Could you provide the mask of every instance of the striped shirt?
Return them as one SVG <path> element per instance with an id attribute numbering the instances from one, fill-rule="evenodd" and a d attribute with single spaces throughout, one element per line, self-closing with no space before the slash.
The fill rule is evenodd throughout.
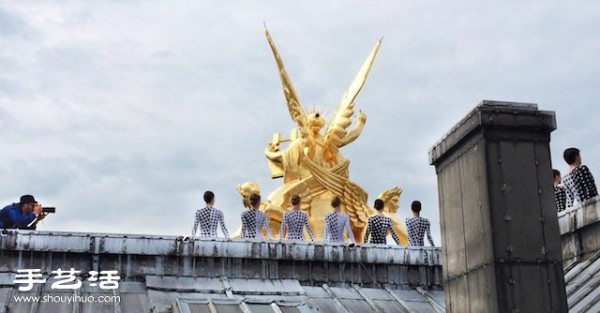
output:
<path id="1" fill-rule="evenodd" d="M 567 207 L 572 207 L 577 202 L 581 203 L 586 200 L 594 197 L 598 195 L 594 178 L 588 167 L 584 165 L 580 165 L 571 172 L 565 175 L 563 179 L 563 185 L 564 185 L 567 197 Z"/>
<path id="2" fill-rule="evenodd" d="M 349 238 L 351 242 L 355 242 L 354 235 L 350 226 L 349 218 L 347 214 L 340 212 L 332 212 L 325 215 L 324 220 L 325 224 L 324 235 L 324 241 L 329 242 L 335 242 L 344 243 L 343 230 L 346 229 Z"/>
<path id="3" fill-rule="evenodd" d="M 255 209 L 251 209 L 246 211 L 241 214 L 242 227 L 242 231 L 241 238 L 259 239 L 263 239 L 262 232 L 263 227 L 266 232 L 268 239 L 271 240 L 272 238 L 271 232 L 269 226 L 267 214 Z"/>
<path id="4" fill-rule="evenodd" d="M 228 232 L 224 223 L 224 218 L 223 213 L 219 210 L 215 208 L 211 208 L 205 207 L 196 211 L 194 224 L 192 230 L 192 237 L 194 237 L 199 226 L 200 229 L 200 237 L 209 238 L 217 238 L 217 228 L 220 222 L 221 228 L 225 238 L 228 238 L 229 236 Z"/>
<path id="5" fill-rule="evenodd" d="M 400 245 L 400 240 L 394 230 L 392 226 L 392 220 L 388 217 L 379 214 L 369 218 L 368 222 L 367 229 L 364 236 L 364 243 L 383 244 L 387 244 L 387 231 L 391 232 L 392 236 L 398 245 Z"/>
<path id="6" fill-rule="evenodd" d="M 292 210 L 284 213 L 279 233 L 280 240 L 286 239 L 284 240 L 300 241 L 304 240 L 303 233 L 303 228 L 306 227 L 308 233 L 312 241 L 314 241 L 314 236 L 311 228 L 309 223 L 307 214 L 301 211 L 297 210 Z M 287 228 L 287 233 L 284 239 L 283 235 Z"/>
<path id="7" fill-rule="evenodd" d="M 406 224 L 408 232 L 409 238 L 409 246 L 424 246 L 424 236 L 426 233 L 429 242 L 431 246 L 435 246 L 430 232 L 430 223 L 428 219 L 420 217 L 411 217 L 406 219 Z"/>
<path id="8" fill-rule="evenodd" d="M 565 187 L 561 186 L 558 186 L 554 188 L 555 200 L 558 212 L 564 211 L 566 208 L 566 199 L 567 199 Z"/>

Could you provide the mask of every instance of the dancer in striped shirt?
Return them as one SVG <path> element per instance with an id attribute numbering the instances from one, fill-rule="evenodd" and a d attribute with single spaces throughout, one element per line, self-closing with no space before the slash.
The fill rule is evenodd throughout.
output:
<path id="1" fill-rule="evenodd" d="M 411 204 L 411 210 L 414 216 L 406 219 L 406 224 L 409 236 L 409 246 L 424 246 L 424 235 L 427 234 L 427 238 L 431 246 L 435 246 L 430 232 L 430 223 L 428 219 L 420 217 L 421 205 L 421 201 L 413 201 Z"/>
<path id="2" fill-rule="evenodd" d="M 194 237 L 199 226 L 200 229 L 200 237 L 209 238 L 217 238 L 217 228 L 220 223 L 221 225 L 221 229 L 226 239 L 230 236 L 224 223 L 224 217 L 221 211 L 213 207 L 215 201 L 215 197 L 213 191 L 205 191 L 203 198 L 206 203 L 205 207 L 196 211 L 194 224 L 192 230 L 192 238 Z"/>
<path id="3" fill-rule="evenodd" d="M 571 207 L 575 204 L 584 202 L 584 201 L 597 196 L 598 194 L 594 178 L 587 166 L 582 164 L 580 150 L 576 148 L 568 148 L 563 152 L 563 157 L 569 166 L 569 171 L 563 178 L 563 182 L 567 197 L 567 207 Z"/>
<path id="4" fill-rule="evenodd" d="M 289 212 L 284 213 L 279 233 L 280 240 L 300 241 L 304 241 L 303 232 L 304 227 L 305 227 L 312 241 L 314 241 L 314 235 L 310 226 L 307 214 L 300 210 L 300 203 L 301 201 L 299 195 L 294 195 L 291 200 L 293 208 Z M 284 238 L 284 233 L 287 228 L 287 232 Z"/>
<path id="5" fill-rule="evenodd" d="M 335 211 L 325 215 L 324 220 L 325 224 L 324 235 L 324 241 L 334 243 L 344 243 L 344 239 L 343 232 L 345 228 L 351 242 L 354 243 L 355 241 L 354 235 L 350 226 L 349 218 L 347 214 L 341 212 L 341 201 L 339 197 L 335 196 L 331 201 L 331 205 Z"/>
<path id="6" fill-rule="evenodd" d="M 270 229 L 267 215 L 259 210 L 260 203 L 261 197 L 257 194 L 253 194 L 249 197 L 251 208 L 246 211 L 242 213 L 241 217 L 242 223 L 242 231 L 241 238 L 252 239 L 263 239 L 262 231 L 264 227 L 268 240 L 272 240 L 272 237 Z"/>
<path id="7" fill-rule="evenodd" d="M 391 232 L 393 238 L 398 245 L 401 245 L 400 240 L 393 228 L 391 219 L 383 215 L 384 202 L 380 199 L 376 199 L 373 207 L 377 210 L 377 214 L 369 218 L 368 222 L 367 229 L 364 236 L 364 243 L 381 244 L 387 244 L 387 239 L 386 239 L 388 231 Z"/>

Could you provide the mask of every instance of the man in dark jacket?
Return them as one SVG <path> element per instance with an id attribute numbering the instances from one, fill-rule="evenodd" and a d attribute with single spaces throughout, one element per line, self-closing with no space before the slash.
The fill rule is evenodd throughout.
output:
<path id="1" fill-rule="evenodd" d="M 0 212 L 0 229 L 36 229 L 36 222 L 44 218 L 41 205 L 40 206 L 32 195 L 23 195 L 20 199 L 19 203 L 14 203 L 3 208 Z"/>

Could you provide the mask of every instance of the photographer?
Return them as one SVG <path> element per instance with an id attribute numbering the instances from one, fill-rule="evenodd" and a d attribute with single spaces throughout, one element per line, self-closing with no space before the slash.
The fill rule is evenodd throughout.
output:
<path id="1" fill-rule="evenodd" d="M 14 203 L 3 208 L 0 212 L 0 229 L 26 229 L 35 230 L 37 222 L 45 217 L 42 207 L 35 199 L 32 195 L 23 195 L 20 199 L 20 203 Z"/>

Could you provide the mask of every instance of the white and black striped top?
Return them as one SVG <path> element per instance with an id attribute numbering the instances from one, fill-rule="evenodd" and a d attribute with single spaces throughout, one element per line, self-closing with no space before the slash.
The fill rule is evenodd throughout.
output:
<path id="1" fill-rule="evenodd" d="M 576 201 L 580 203 L 586 200 L 597 196 L 598 194 L 594 178 L 588 167 L 584 165 L 580 165 L 570 173 L 566 174 L 563 178 L 563 185 L 564 185 L 567 197 L 567 207 L 572 207 Z"/>
<path id="2" fill-rule="evenodd" d="M 324 242 L 337 242 L 344 243 L 343 230 L 346 229 L 350 241 L 354 243 L 355 241 L 354 235 L 350 226 L 349 218 L 347 214 L 340 212 L 332 212 L 325 215 L 324 220 L 325 224 L 324 235 Z"/>
<path id="3" fill-rule="evenodd" d="M 224 218 L 223 213 L 219 210 L 213 207 L 211 208 L 205 207 L 196 211 L 194 224 L 192 230 L 192 237 L 194 237 L 199 226 L 200 232 L 199 236 L 206 238 L 217 238 L 217 228 L 220 222 L 221 226 L 221 229 L 225 237 L 228 238 L 229 236 L 228 232 L 224 223 Z"/>
<path id="4" fill-rule="evenodd" d="M 411 217 L 406 219 L 406 224 L 408 232 L 409 238 L 409 246 L 424 246 L 424 236 L 426 233 L 429 242 L 431 246 L 435 246 L 430 232 L 430 223 L 428 219 L 420 217 Z"/>
<path id="5" fill-rule="evenodd" d="M 251 209 L 246 211 L 241 214 L 242 227 L 242 231 L 241 238 L 258 239 L 263 239 L 262 232 L 263 227 L 266 232 L 268 239 L 271 240 L 272 238 L 271 232 L 269 226 L 267 214 L 255 209 Z"/>
<path id="6" fill-rule="evenodd" d="M 567 199 L 565 187 L 561 186 L 558 186 L 554 188 L 555 200 L 558 212 L 564 211 L 566 208 L 566 199 Z"/>
<path id="7" fill-rule="evenodd" d="M 314 235 L 311 228 L 309 223 L 307 214 L 301 211 L 297 210 L 292 210 L 284 213 L 279 233 L 280 240 L 303 241 L 303 228 L 306 227 L 308 233 L 312 241 L 314 241 Z M 287 233 L 284 239 L 283 236 L 284 232 L 287 228 Z"/>
<path id="8" fill-rule="evenodd" d="M 366 233 L 365 231 L 364 241 L 365 243 L 382 244 L 387 244 L 387 232 L 390 231 L 394 239 L 399 246 L 400 244 L 400 240 L 397 235 L 393 229 L 393 225 L 392 220 L 388 217 L 381 215 L 376 215 L 369 218 Z"/>

